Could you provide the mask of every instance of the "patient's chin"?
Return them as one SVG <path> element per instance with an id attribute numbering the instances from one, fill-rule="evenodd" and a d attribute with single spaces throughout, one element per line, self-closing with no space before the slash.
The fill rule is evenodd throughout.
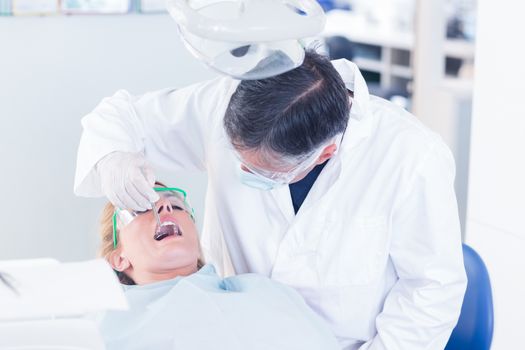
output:
<path id="1" fill-rule="evenodd" d="M 181 251 L 176 249 L 172 249 L 174 250 L 165 251 L 159 258 L 157 262 L 162 269 L 173 269 L 173 270 L 190 266 L 197 264 L 198 258 L 198 254 L 185 251 Z"/>

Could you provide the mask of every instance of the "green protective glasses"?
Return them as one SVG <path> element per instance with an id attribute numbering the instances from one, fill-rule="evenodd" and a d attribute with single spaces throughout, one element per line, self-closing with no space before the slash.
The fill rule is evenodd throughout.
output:
<path id="1" fill-rule="evenodd" d="M 168 199 L 172 206 L 185 211 L 190 215 L 193 221 L 195 221 L 194 215 L 194 211 L 187 199 L 187 195 L 185 191 L 179 188 L 161 187 L 155 187 L 154 190 L 163 198 Z M 112 218 L 113 224 L 113 248 L 117 248 L 117 224 L 120 224 L 122 228 L 128 225 L 137 217 L 150 211 L 152 209 L 140 212 L 127 209 L 116 208 Z"/>

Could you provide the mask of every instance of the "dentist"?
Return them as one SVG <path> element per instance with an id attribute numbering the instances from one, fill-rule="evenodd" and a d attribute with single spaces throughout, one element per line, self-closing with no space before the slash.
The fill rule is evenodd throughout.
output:
<path id="1" fill-rule="evenodd" d="M 173 0 L 170 8 L 190 49 L 210 66 L 239 80 L 227 76 L 179 89 L 166 89 L 135 97 L 122 90 L 104 100 L 82 120 L 83 132 L 79 148 L 74 193 L 83 196 L 105 196 L 117 207 L 139 211 L 149 209 L 159 196 L 152 189 L 155 179 L 148 163 L 159 164 L 174 170 L 201 170 L 209 174 L 205 216 L 201 241 L 205 257 L 223 275 L 252 272 L 262 274 L 296 289 L 313 309 L 329 323 L 343 349 L 373 350 L 443 349 L 458 319 L 466 284 L 461 249 L 461 239 L 454 187 L 455 166 L 452 155 L 441 139 L 407 112 L 381 99 L 369 95 L 364 79 L 355 64 L 346 60 L 330 61 L 317 53 L 297 48 L 298 40 L 264 41 L 228 47 L 223 53 L 211 52 L 197 46 L 204 42 L 200 15 L 209 14 L 232 13 L 231 1 L 218 2 L 216 7 L 189 8 L 185 1 Z M 241 18 L 255 28 L 265 15 L 287 18 L 286 26 L 317 23 L 315 1 L 243 1 Z M 235 35 L 226 27 L 233 22 L 216 19 L 211 27 L 224 29 L 223 35 Z M 250 34 L 248 27 L 237 33 Z M 252 32 L 252 38 L 264 34 Z"/>

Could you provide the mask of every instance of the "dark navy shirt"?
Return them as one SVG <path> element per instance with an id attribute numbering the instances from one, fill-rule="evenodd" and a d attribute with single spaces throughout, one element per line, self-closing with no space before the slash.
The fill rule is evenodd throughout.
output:
<path id="1" fill-rule="evenodd" d="M 306 177 L 299 181 L 295 183 L 289 184 L 289 187 L 292 199 L 294 210 L 296 214 L 307 196 L 308 193 L 313 185 L 326 164 L 327 164 L 328 160 L 327 161 L 315 167 L 310 171 Z"/>

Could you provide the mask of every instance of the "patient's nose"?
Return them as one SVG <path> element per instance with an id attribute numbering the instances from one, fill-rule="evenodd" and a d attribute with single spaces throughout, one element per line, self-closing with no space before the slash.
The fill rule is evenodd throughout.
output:
<path id="1" fill-rule="evenodd" d="M 172 212 L 172 209 L 173 210 L 170 202 L 168 198 L 164 198 L 161 196 L 160 200 L 157 202 L 158 214 L 161 214 L 163 211 Z"/>

